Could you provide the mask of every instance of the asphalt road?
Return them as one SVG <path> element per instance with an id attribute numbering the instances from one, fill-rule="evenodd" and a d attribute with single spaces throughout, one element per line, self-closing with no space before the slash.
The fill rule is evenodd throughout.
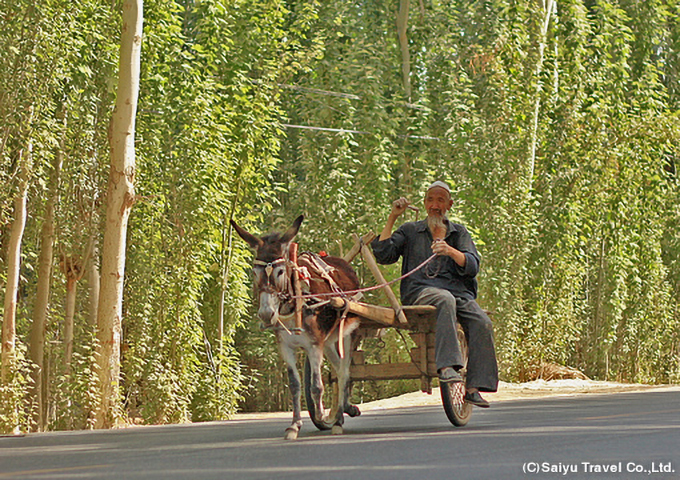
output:
<path id="1" fill-rule="evenodd" d="M 347 420 L 344 436 L 335 436 L 315 430 L 310 421 L 306 421 L 298 441 L 283 441 L 283 432 L 290 420 L 281 418 L 231 421 L 188 425 L 134 428 L 111 431 L 90 431 L 35 434 L 19 437 L 0 437 L 0 479 L 268 479 L 483 479 L 576 478 L 613 479 L 680 479 L 680 389 L 663 391 L 508 401 L 497 403 L 487 410 L 476 409 L 468 426 L 459 429 L 450 425 L 441 407 L 414 407 L 368 412 L 357 418 Z"/>

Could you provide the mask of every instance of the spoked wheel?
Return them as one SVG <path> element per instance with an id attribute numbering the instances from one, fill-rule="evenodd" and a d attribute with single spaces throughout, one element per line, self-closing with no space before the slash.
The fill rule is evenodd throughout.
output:
<path id="1" fill-rule="evenodd" d="M 315 426 L 320 430 L 330 430 L 333 426 L 316 419 L 316 411 L 314 403 L 312 399 L 311 390 L 312 378 L 311 365 L 308 358 L 305 358 L 304 377 L 304 390 L 306 403 L 310 418 Z M 335 388 L 333 392 L 333 400 L 331 406 L 337 404 L 337 388 Z M 327 418 L 330 413 L 330 409 L 325 409 L 321 418 Z"/>
<path id="2" fill-rule="evenodd" d="M 443 405 L 446 414 L 448 418 L 453 425 L 458 427 L 465 426 L 472 416 L 472 405 L 465 402 L 464 397 L 466 391 L 465 382 L 466 381 L 465 368 L 460 371 L 463 378 L 463 382 L 453 383 L 440 383 L 440 387 Z M 466 336 L 462 328 L 458 325 L 458 337 L 463 358 L 463 364 L 467 364 L 468 354 L 468 345 Z"/>
<path id="3" fill-rule="evenodd" d="M 463 382 L 453 383 L 441 383 L 440 388 L 444 409 L 448 418 L 453 425 L 460 427 L 467 424 L 472 414 L 472 405 L 464 402 L 465 388 L 464 379 Z"/>

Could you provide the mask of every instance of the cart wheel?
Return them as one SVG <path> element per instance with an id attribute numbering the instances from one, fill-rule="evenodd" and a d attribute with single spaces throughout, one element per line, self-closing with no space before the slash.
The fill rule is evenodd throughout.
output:
<path id="1" fill-rule="evenodd" d="M 323 431 L 326 430 L 330 430 L 332 426 L 316 419 L 314 402 L 312 401 L 311 390 L 311 365 L 308 358 L 305 358 L 304 377 L 304 392 L 308 411 L 311 419 L 316 428 Z M 337 401 L 337 392 L 333 391 L 333 406 Z M 326 417 L 326 416 L 330 410 L 327 408 L 322 417 Z"/>
<path id="2" fill-rule="evenodd" d="M 447 416 L 451 423 L 458 427 L 465 426 L 468 422 L 472 414 L 472 406 L 464 401 L 465 389 L 465 381 L 456 383 L 442 383 L 440 386 L 443 405 Z"/>
<path id="3" fill-rule="evenodd" d="M 465 373 L 464 369 L 460 372 L 463 377 L 463 381 L 455 383 L 440 383 L 440 387 L 443 405 L 446 414 L 448 418 L 453 425 L 458 427 L 465 426 L 472 416 L 472 405 L 465 402 L 464 397 L 466 391 L 465 384 Z M 462 328 L 458 325 L 458 337 L 464 364 L 467 364 L 468 354 L 468 345 L 466 336 Z"/>

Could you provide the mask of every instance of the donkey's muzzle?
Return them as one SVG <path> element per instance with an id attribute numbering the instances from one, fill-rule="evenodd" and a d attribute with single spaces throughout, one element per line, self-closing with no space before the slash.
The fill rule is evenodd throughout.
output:
<path id="1" fill-rule="evenodd" d="M 260 297 L 258 313 L 258 317 L 262 320 L 265 325 L 271 325 L 275 323 L 279 308 L 279 302 L 278 295 L 267 292 L 261 292 Z"/>

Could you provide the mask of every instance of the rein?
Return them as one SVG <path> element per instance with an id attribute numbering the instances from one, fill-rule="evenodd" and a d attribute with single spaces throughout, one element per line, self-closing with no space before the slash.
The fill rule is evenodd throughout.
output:
<path id="1" fill-rule="evenodd" d="M 322 297 L 343 297 L 349 295 L 353 295 L 383 288 L 406 278 L 422 268 L 437 256 L 437 254 L 433 254 L 414 269 L 403 275 L 395 279 L 385 283 L 369 287 L 354 290 L 350 290 L 338 292 L 333 292 L 301 295 L 292 297 L 292 299 L 304 299 Z"/>
<path id="2" fill-rule="evenodd" d="M 276 294 L 283 300 L 289 302 L 293 302 L 298 299 L 313 299 L 321 301 L 313 305 L 306 307 L 313 309 L 327 305 L 329 300 L 320 300 L 323 297 L 345 297 L 379 289 L 393 284 L 408 277 L 424 267 L 435 258 L 438 254 L 433 254 L 415 268 L 408 272 L 393 280 L 377 285 L 354 290 L 340 291 L 335 285 L 335 291 L 324 293 L 296 295 L 292 295 L 283 291 L 278 291 L 274 288 L 272 293 Z M 292 284 L 290 275 L 299 275 L 299 273 L 297 265 L 283 257 L 270 262 L 266 262 L 259 260 L 254 261 L 255 266 L 264 267 L 268 285 L 275 287 L 270 277 L 275 265 L 282 263 L 286 264 L 288 272 L 286 280 L 286 286 L 285 290 L 288 290 Z M 290 318 L 292 314 L 282 317 L 277 316 L 275 323 L 267 328 L 277 328 L 275 324 L 280 324 L 280 328 L 286 330 L 289 334 L 291 333 L 282 320 Z M 343 312 L 342 317 L 333 329 L 338 326 L 342 330 L 343 322 L 346 317 L 348 312 L 349 304 L 347 304 Z M 327 278 L 333 287 L 332 278 Z"/>

